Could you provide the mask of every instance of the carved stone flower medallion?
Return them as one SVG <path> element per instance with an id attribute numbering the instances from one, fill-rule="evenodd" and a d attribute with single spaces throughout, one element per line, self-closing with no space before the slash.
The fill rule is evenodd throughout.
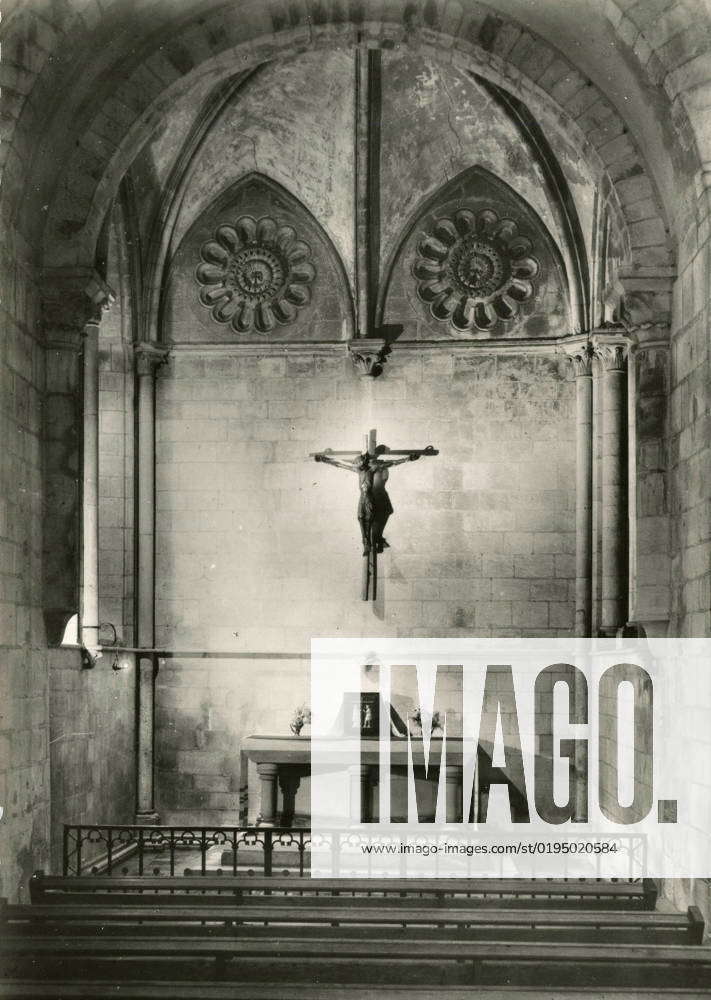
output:
<path id="1" fill-rule="evenodd" d="M 417 293 L 435 319 L 450 323 L 457 331 L 491 330 L 499 320 L 514 319 L 521 304 L 536 295 L 534 281 L 540 270 L 540 264 L 533 254 L 531 241 L 519 233 L 517 223 L 509 218 L 501 219 L 492 209 L 485 209 L 475 214 L 468 210 L 460 210 L 451 218 L 441 218 L 419 242 L 412 272 L 417 281 Z"/>
<path id="2" fill-rule="evenodd" d="M 257 220 L 250 216 L 241 216 L 234 225 L 226 224 L 218 226 L 212 239 L 203 244 L 200 251 L 201 261 L 196 270 L 196 278 L 201 287 L 200 302 L 211 310 L 212 319 L 221 324 L 230 324 L 237 333 L 270 333 L 277 324 L 286 325 L 296 320 L 298 309 L 311 302 L 311 287 L 316 276 L 309 245 L 297 237 L 296 231 L 289 225 L 279 226 L 274 219 L 265 216 Z"/>

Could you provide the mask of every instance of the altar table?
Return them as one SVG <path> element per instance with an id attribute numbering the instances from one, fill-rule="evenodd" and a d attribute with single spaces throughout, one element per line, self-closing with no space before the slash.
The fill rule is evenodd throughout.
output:
<path id="1" fill-rule="evenodd" d="M 260 808 L 257 823 L 262 826 L 289 826 L 293 823 L 295 798 L 302 778 L 311 774 L 311 749 L 309 736 L 288 736 L 252 735 L 245 739 L 242 746 L 240 764 L 240 825 L 247 825 L 248 811 L 248 761 L 256 763 L 260 784 Z M 447 814 L 451 822 L 461 822 L 462 780 L 462 738 L 449 737 L 447 741 L 447 771 L 446 780 Z M 362 821 L 370 820 L 368 813 L 373 788 L 377 782 L 377 767 L 379 760 L 379 739 L 361 737 L 361 764 L 355 777 L 361 783 Z M 391 741 L 391 763 L 396 772 L 407 773 L 408 761 L 408 740 L 404 739 Z M 278 789 L 282 792 L 282 808 L 280 821 L 278 825 Z M 443 739 L 432 736 L 431 741 L 432 748 Z M 430 773 L 438 779 L 438 769 L 433 767 Z"/>

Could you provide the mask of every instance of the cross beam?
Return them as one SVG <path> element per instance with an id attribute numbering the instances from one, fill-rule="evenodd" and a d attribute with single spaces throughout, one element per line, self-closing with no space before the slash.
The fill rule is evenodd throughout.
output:
<path id="1" fill-rule="evenodd" d="M 380 446 L 380 450 L 379 454 L 396 455 L 402 455 L 402 456 L 414 454 L 428 456 L 435 456 L 440 453 L 430 445 L 422 449 L 392 449 L 386 446 Z M 343 456 L 357 456 L 365 452 L 358 450 L 335 450 L 327 448 L 315 453 L 309 453 L 309 457 L 315 458 L 318 455 L 326 455 L 334 457 Z M 370 454 L 375 454 L 368 448 L 366 451 Z"/>

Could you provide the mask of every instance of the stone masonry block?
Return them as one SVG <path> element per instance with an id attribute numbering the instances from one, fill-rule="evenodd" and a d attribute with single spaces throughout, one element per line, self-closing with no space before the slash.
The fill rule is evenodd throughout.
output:
<path id="1" fill-rule="evenodd" d="M 554 569 L 554 563 L 552 555 L 532 555 L 530 556 L 518 555 L 514 557 L 514 575 L 517 577 L 524 577 L 538 578 L 545 577 L 552 578 Z"/>

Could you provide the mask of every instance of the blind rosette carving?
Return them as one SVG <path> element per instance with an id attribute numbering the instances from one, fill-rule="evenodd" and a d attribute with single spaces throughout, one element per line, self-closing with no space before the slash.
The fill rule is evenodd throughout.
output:
<path id="1" fill-rule="evenodd" d="M 242 216 L 233 224 L 222 224 L 216 229 L 214 238 L 203 244 L 200 251 L 201 261 L 195 272 L 200 287 L 200 302 L 209 309 L 214 320 L 221 324 L 230 324 L 237 333 L 269 333 L 278 325 L 288 325 L 296 319 L 299 308 L 310 304 L 316 272 L 310 246 L 298 238 L 294 227 L 278 224 L 273 218 L 266 216 L 256 220 L 251 216 Z"/>
<path id="2" fill-rule="evenodd" d="M 501 218 L 493 209 L 483 209 L 476 214 L 468 210 L 460 210 L 451 218 L 441 218 L 419 242 L 413 273 L 417 281 L 417 295 L 437 321 L 448 322 L 458 331 L 489 331 L 500 321 L 514 319 L 521 304 L 533 298 L 536 292 L 535 279 L 540 271 L 540 264 L 532 254 L 532 241 L 519 232 L 517 223 L 509 218 Z"/>

